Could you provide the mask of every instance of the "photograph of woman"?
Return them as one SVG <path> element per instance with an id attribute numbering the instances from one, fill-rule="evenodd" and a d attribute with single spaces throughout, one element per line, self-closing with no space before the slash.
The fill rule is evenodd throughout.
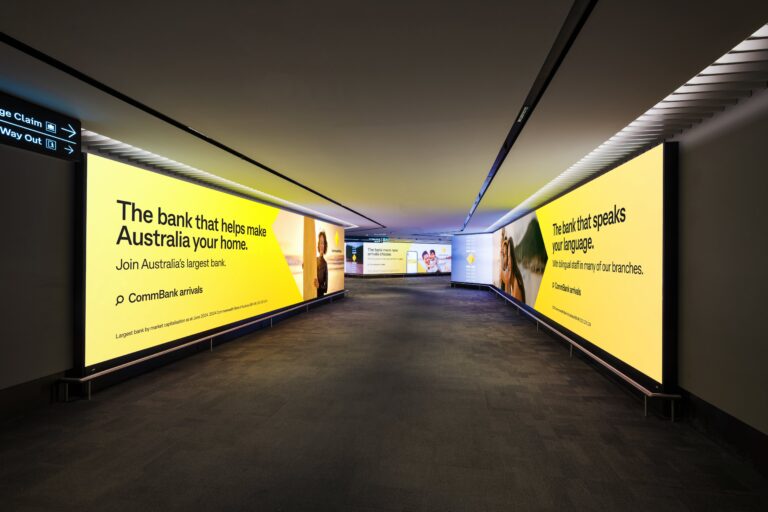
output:
<path id="1" fill-rule="evenodd" d="M 502 228 L 499 243 L 499 258 L 498 262 L 499 274 L 497 285 L 502 291 L 506 292 L 508 288 L 509 277 L 508 252 L 507 248 L 508 244 L 505 228 Z"/>
<path id="2" fill-rule="evenodd" d="M 509 255 L 508 259 L 509 263 L 510 278 L 508 282 L 509 289 L 506 292 L 521 302 L 525 303 L 525 292 L 522 275 L 517 260 L 514 249 L 514 244 L 511 236 L 508 240 L 507 250 Z"/>
<path id="3" fill-rule="evenodd" d="M 521 272 L 516 259 L 514 248 L 514 243 L 511 237 L 506 235 L 505 228 L 501 230 L 500 250 L 500 277 L 499 275 L 500 288 L 506 293 L 520 301 L 525 303 L 525 291 Z"/>
<path id="4" fill-rule="evenodd" d="M 318 232 L 317 249 L 318 254 L 317 261 L 317 275 L 314 281 L 314 285 L 317 290 L 317 297 L 320 298 L 324 296 L 328 288 L 328 267 L 324 256 L 327 252 L 328 244 L 326 235 L 324 231 Z"/>

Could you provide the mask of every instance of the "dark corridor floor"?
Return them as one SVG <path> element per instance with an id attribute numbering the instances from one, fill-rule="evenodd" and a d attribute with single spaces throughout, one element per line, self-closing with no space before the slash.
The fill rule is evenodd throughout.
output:
<path id="1" fill-rule="evenodd" d="M 433 510 L 437 511 L 536 510 L 692 510 L 767 510 L 766 479 L 685 424 L 643 417 L 641 404 L 578 358 L 569 359 L 567 348 L 544 335 L 487 292 L 449 288 L 446 278 L 347 280 L 351 296 L 217 348 L 211 353 L 203 352 L 96 394 L 94 400 L 55 405 L 0 426 L 0 510 L 157 511 L 224 510 Z"/>

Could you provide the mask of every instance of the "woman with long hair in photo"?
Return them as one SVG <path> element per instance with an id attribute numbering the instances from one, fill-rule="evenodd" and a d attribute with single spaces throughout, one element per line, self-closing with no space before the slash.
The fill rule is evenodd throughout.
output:
<path id="1" fill-rule="evenodd" d="M 328 272 L 327 263 L 323 256 L 327 253 L 327 238 L 324 231 L 320 231 L 318 234 L 317 249 L 318 253 L 317 262 L 317 276 L 314 280 L 314 285 L 317 290 L 317 298 L 323 297 L 327 291 L 328 285 Z"/>
<path id="2" fill-rule="evenodd" d="M 508 243 L 509 280 L 509 290 L 507 291 L 510 295 L 525 304 L 525 291 L 521 272 L 517 262 L 514 250 L 514 243 L 511 237 L 508 239 Z"/>
<path id="3" fill-rule="evenodd" d="M 500 251 L 500 274 L 499 278 L 501 290 L 505 293 L 524 303 L 525 303 L 525 292 L 521 272 L 517 262 L 514 250 L 514 242 L 511 236 L 506 236 L 506 232 L 503 228 L 501 232 Z"/>
<path id="4" fill-rule="evenodd" d="M 509 269 L 508 242 L 504 229 L 502 229 L 500 243 L 500 265 L 499 286 L 503 292 L 508 293 L 510 273 Z"/>

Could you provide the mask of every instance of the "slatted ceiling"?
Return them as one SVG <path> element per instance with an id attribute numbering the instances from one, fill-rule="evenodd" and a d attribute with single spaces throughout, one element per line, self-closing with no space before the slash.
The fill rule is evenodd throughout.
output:
<path id="1" fill-rule="evenodd" d="M 657 105 L 647 111 L 647 114 L 656 114 L 661 115 L 689 114 L 698 115 L 722 111 L 726 108 L 722 106 L 707 106 L 707 105 L 683 107 L 668 104 L 664 105 Z"/>
<path id="2" fill-rule="evenodd" d="M 764 36 L 759 36 L 761 38 L 749 39 L 741 43 L 735 47 L 733 51 L 738 52 L 758 51 L 763 50 L 768 50 L 768 37 Z"/>
<path id="3" fill-rule="evenodd" d="M 725 74 L 720 74 L 700 75 L 690 80 L 688 83 L 692 85 L 721 83 L 738 82 L 764 82 L 768 81 L 768 70 L 764 71 L 759 71 Z"/>
<path id="4" fill-rule="evenodd" d="M 686 126 L 691 124 L 691 122 L 686 120 L 666 119 L 638 119 L 629 124 L 626 131 L 642 131 L 646 129 L 661 128 L 681 126 Z"/>
<path id="5" fill-rule="evenodd" d="M 646 112 L 637 119 L 642 120 L 665 120 L 688 121 L 700 120 L 702 114 L 690 113 L 678 113 L 667 111 L 660 111 L 662 112 L 650 113 Z M 711 117 L 713 113 L 703 114 L 705 116 Z"/>
<path id="6" fill-rule="evenodd" d="M 668 120 L 639 120 L 635 121 L 629 125 L 628 129 L 642 132 L 645 130 L 650 130 L 654 128 L 686 128 L 692 126 L 692 121 L 688 120 L 679 120 L 672 119 Z"/>
<path id="7" fill-rule="evenodd" d="M 626 147 L 634 146 L 637 147 L 644 145 L 650 138 L 641 139 L 639 140 L 627 139 L 621 138 L 623 139 L 615 139 L 612 141 L 617 147 L 609 147 L 599 151 L 599 157 L 594 157 L 590 159 L 590 162 L 596 162 L 600 160 L 608 160 L 624 154 Z"/>
<path id="8" fill-rule="evenodd" d="M 768 86 L 768 50 L 768 28 L 767 24 L 751 36 L 643 114 L 630 124 L 568 169 L 487 229 L 493 231 L 532 210 L 568 189 L 576 183 L 617 165 L 672 137 L 677 134 L 752 95 L 752 91 Z"/>
<path id="9" fill-rule="evenodd" d="M 667 97 L 663 102 L 656 106 L 656 108 L 676 108 L 691 107 L 710 106 L 717 107 L 727 105 L 732 105 L 738 103 L 738 98 L 721 98 L 717 99 L 703 98 L 679 98 L 675 97 L 671 98 Z"/>
<path id="10" fill-rule="evenodd" d="M 764 62 L 759 61 L 757 62 L 748 62 L 736 64 L 715 64 L 702 71 L 700 75 L 704 76 L 719 75 L 741 74 L 744 73 L 756 73 L 760 74 L 765 72 L 765 66 Z"/>
<path id="11" fill-rule="evenodd" d="M 616 145 L 609 150 L 602 150 L 600 154 L 613 157 L 616 156 L 621 156 L 626 153 L 626 147 L 641 147 L 652 141 L 668 134 L 680 131 L 679 129 L 675 129 L 651 134 L 645 137 L 639 137 L 628 138 L 624 137 L 613 139 L 611 142 Z"/>
<path id="12" fill-rule="evenodd" d="M 678 127 L 683 127 L 691 124 L 690 121 L 680 120 L 640 120 L 632 123 L 625 128 L 627 134 L 631 134 L 632 132 L 647 133 L 656 130 L 661 130 Z"/>
<path id="13" fill-rule="evenodd" d="M 673 128 L 662 130 L 658 130 L 650 129 L 645 132 L 637 132 L 633 133 L 627 132 L 623 132 L 609 139 L 606 143 L 615 145 L 608 151 L 617 151 L 615 144 L 619 143 L 632 144 L 637 144 L 644 140 L 658 137 L 659 134 L 674 130 Z M 606 151 L 607 147 L 601 150 Z"/>
<path id="14" fill-rule="evenodd" d="M 735 102 L 739 98 L 751 96 L 751 89 L 736 90 L 734 89 L 723 89 L 725 90 L 720 90 L 700 92 L 685 90 L 679 92 L 675 92 L 666 98 L 666 101 L 688 101 L 693 99 L 710 100 L 729 100 L 731 99 Z"/>
<path id="15" fill-rule="evenodd" d="M 682 128 L 677 127 L 668 128 L 659 130 L 651 129 L 644 133 L 629 134 L 616 138 L 610 140 L 613 142 L 617 142 L 619 141 L 638 144 L 642 142 L 656 138 L 662 135 L 682 130 Z M 619 153 L 619 150 L 613 152 Z"/>
<path id="16" fill-rule="evenodd" d="M 688 83 L 679 88 L 674 92 L 683 94 L 688 93 L 711 92 L 739 92 L 748 91 L 751 95 L 751 92 L 754 88 L 754 82 L 731 82 L 729 83 L 723 83 L 701 84 L 696 85 Z"/>
<path id="17" fill-rule="evenodd" d="M 725 107 L 708 107 L 704 106 L 700 107 L 674 107 L 674 106 L 665 108 L 656 106 L 646 111 L 646 115 L 665 116 L 670 116 L 673 118 L 680 118 L 676 116 L 689 116 L 689 118 L 693 118 L 704 115 L 712 116 L 714 112 L 722 111 Z"/>
<path id="18" fill-rule="evenodd" d="M 236 193 L 266 203 L 282 207 L 298 213 L 308 215 L 351 228 L 358 227 L 352 224 L 281 199 L 235 182 L 173 160 L 166 158 L 87 130 L 81 130 L 82 146 L 86 152 L 103 155 L 125 163 L 136 165 L 165 173 L 182 177 L 186 179 L 207 184 L 219 189 Z"/>
<path id="19" fill-rule="evenodd" d="M 725 55 L 716 61 L 716 64 L 729 64 L 734 63 L 757 62 L 768 61 L 768 50 L 758 50 L 754 51 L 732 52 Z"/>
<path id="20" fill-rule="evenodd" d="M 622 134 L 622 138 L 648 138 L 652 134 L 662 133 L 678 127 L 678 125 L 652 124 L 654 125 L 634 126 L 625 129 L 626 131 Z M 614 137 L 608 140 L 615 140 Z"/>

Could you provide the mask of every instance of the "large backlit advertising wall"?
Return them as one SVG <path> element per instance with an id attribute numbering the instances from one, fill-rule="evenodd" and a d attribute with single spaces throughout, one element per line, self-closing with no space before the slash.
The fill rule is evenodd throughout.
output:
<path id="1" fill-rule="evenodd" d="M 663 217 L 664 147 L 658 146 L 634 159 L 556 199 L 493 233 L 492 240 L 493 261 L 492 274 L 493 285 L 660 384 L 663 378 L 662 307 L 664 221 Z"/>
<path id="2" fill-rule="evenodd" d="M 369 275 L 444 273 L 451 273 L 451 246 L 446 244 L 388 242 L 380 243 L 359 243 L 347 243 L 345 267 L 347 273 Z"/>
<path id="3" fill-rule="evenodd" d="M 344 231 L 341 227 L 233 195 L 89 154 L 87 163 L 86 192 L 85 335 L 84 362 L 87 367 L 191 336 L 341 290 L 344 286 Z"/>

